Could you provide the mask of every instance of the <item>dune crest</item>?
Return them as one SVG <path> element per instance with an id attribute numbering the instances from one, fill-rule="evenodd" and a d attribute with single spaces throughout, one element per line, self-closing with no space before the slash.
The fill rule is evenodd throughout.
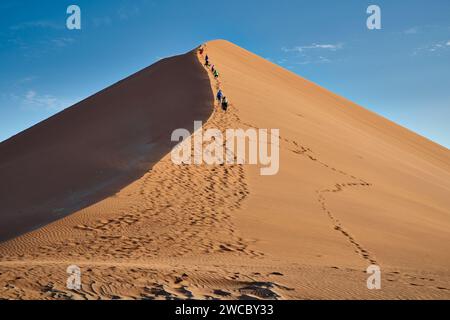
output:
<path id="1" fill-rule="evenodd" d="M 192 77 L 196 79 L 187 89 L 201 108 L 182 114 L 180 128 L 189 128 L 195 117 L 207 120 L 203 128 L 271 128 L 280 129 L 280 169 L 275 176 L 261 176 L 257 165 L 174 165 L 168 152 L 155 164 L 146 161 L 146 172 L 123 186 L 118 192 L 51 224 L 0 245 L 0 296 L 5 298 L 96 299 L 128 298 L 173 299 L 179 298 L 218 299 L 389 298 L 450 298 L 449 252 L 450 234 L 450 151 L 229 42 L 217 40 L 205 43 L 203 55 L 196 51 L 166 62 L 170 71 L 178 60 L 185 69 L 192 70 L 180 84 Z M 67 265 L 80 265 L 83 278 L 81 291 L 70 291 L 65 286 Z M 372 264 L 380 265 L 382 273 L 382 290 L 367 290 L 365 269 Z M 226 113 L 222 111 L 213 96 L 220 87 L 231 102 Z M 175 102 L 160 101 L 154 108 L 171 111 L 165 116 L 172 119 Z M 202 66 L 206 53 L 221 75 L 216 80 L 208 68 Z M 151 94 L 176 90 L 169 78 Z M 165 122 L 158 122 L 160 128 L 168 132 Z M 120 119 L 128 114 L 119 112 Z M 137 136 L 127 136 L 134 142 Z"/>

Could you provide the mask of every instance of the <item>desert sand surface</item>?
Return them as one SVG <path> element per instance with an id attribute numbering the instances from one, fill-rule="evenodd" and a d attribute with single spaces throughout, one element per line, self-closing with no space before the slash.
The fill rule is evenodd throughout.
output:
<path id="1" fill-rule="evenodd" d="M 196 50 L 180 56 L 163 60 L 24 132 L 0 144 L 1 209 L 0 278 L 0 298 L 15 299 L 450 299 L 450 151 L 333 93 L 227 41 L 217 40 L 206 43 L 203 56 Z M 174 128 L 193 129 L 193 120 L 204 120 L 204 128 L 280 128 L 280 167 L 277 175 L 263 177 L 256 165 L 174 165 L 170 157 L 170 134 Z M 81 267 L 82 289 L 66 289 L 66 269 L 70 264 Z M 381 290 L 368 290 L 366 268 L 372 264 L 380 265 L 382 285 Z M 220 87 L 231 102 L 228 111 L 224 113 L 213 99 Z M 205 53 L 220 72 L 216 80 L 203 64 Z"/>

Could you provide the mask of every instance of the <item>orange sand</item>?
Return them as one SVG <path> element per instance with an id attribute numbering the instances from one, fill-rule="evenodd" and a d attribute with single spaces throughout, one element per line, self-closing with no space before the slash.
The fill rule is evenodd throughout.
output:
<path id="1" fill-rule="evenodd" d="M 405 298 L 418 299 L 450 299 L 450 151 L 426 139 L 251 53 L 226 41 L 213 41 L 206 44 L 205 51 L 221 74 L 217 82 L 201 64 L 204 59 L 194 52 L 157 63 L 7 141 L 0 144 L 0 176 L 4 182 L 0 187 L 2 239 L 17 237 L 0 244 L 0 297 L 15 299 L 45 298 L 72 299 L 150 298 L 155 299 L 189 298 L 204 299 L 216 298 L 301 299 L 308 298 L 361 299 Z M 260 176 L 259 166 L 241 165 L 208 166 L 174 165 L 170 158 L 170 134 L 174 128 L 192 129 L 193 120 L 206 120 L 205 128 L 280 128 L 280 170 L 276 176 Z M 382 273 L 382 290 L 367 290 L 365 269 L 371 264 L 380 265 Z M 82 289 L 78 291 L 66 289 L 66 267 L 73 264 L 80 266 L 82 273 Z M 213 103 L 213 96 L 220 85 L 231 104 L 226 114 Z"/>

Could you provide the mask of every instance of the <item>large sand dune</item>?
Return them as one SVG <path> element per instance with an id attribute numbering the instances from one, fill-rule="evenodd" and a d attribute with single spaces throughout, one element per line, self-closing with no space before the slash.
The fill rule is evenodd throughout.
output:
<path id="1" fill-rule="evenodd" d="M 217 81 L 201 64 L 203 58 L 196 51 L 158 63 L 9 140 L 0 145 L 0 176 L 9 183 L 1 185 L 1 238 L 12 237 L 68 214 L 72 214 L 29 233 L 0 244 L 0 298 L 118 298 L 261 298 L 450 298 L 450 151 L 353 103 L 226 41 L 211 41 L 204 49 L 221 74 Z M 207 120 L 205 128 L 280 128 L 280 170 L 276 176 L 260 176 L 259 166 L 241 165 L 173 165 L 169 154 L 171 131 L 175 128 L 192 129 L 193 120 Z M 81 266 L 83 289 L 76 291 L 66 289 L 66 267 L 73 264 Z M 371 264 L 380 265 L 382 273 L 382 290 L 367 290 L 365 269 Z M 214 104 L 213 95 L 220 86 L 232 103 L 226 114 Z"/>
<path id="2" fill-rule="evenodd" d="M 212 93 L 208 86 L 208 79 L 196 61 L 195 54 L 188 54 L 163 60 L 127 78 L 0 144 L 0 176 L 2 180 L 0 187 L 0 241 L 10 238 L 64 216 L 114 193 L 143 175 L 155 163 L 168 153 L 173 146 L 170 142 L 170 135 L 175 128 L 185 127 L 192 130 L 193 120 L 207 119 L 211 112 Z"/>

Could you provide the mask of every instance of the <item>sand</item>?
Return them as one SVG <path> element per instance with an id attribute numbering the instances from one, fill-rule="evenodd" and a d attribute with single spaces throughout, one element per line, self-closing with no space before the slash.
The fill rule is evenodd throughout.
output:
<path id="1" fill-rule="evenodd" d="M 22 133 L 0 144 L 0 176 L 4 182 L 0 188 L 0 238 L 4 240 L 0 245 L 0 297 L 12 299 L 213 299 L 393 299 L 450 299 L 450 151 L 227 41 L 218 40 L 206 43 L 205 52 L 221 74 L 217 80 L 202 66 L 203 58 L 196 50 L 155 64 Z M 257 165 L 174 165 L 170 158 L 170 134 L 174 128 L 192 129 L 193 120 L 203 120 L 206 128 L 280 128 L 280 170 L 276 176 L 262 176 Z M 82 273 L 82 289 L 66 289 L 66 267 L 78 264 Z M 372 264 L 380 265 L 383 288 L 368 291 L 366 268 Z M 231 103 L 226 114 L 215 104 L 213 96 L 220 86 Z"/>

